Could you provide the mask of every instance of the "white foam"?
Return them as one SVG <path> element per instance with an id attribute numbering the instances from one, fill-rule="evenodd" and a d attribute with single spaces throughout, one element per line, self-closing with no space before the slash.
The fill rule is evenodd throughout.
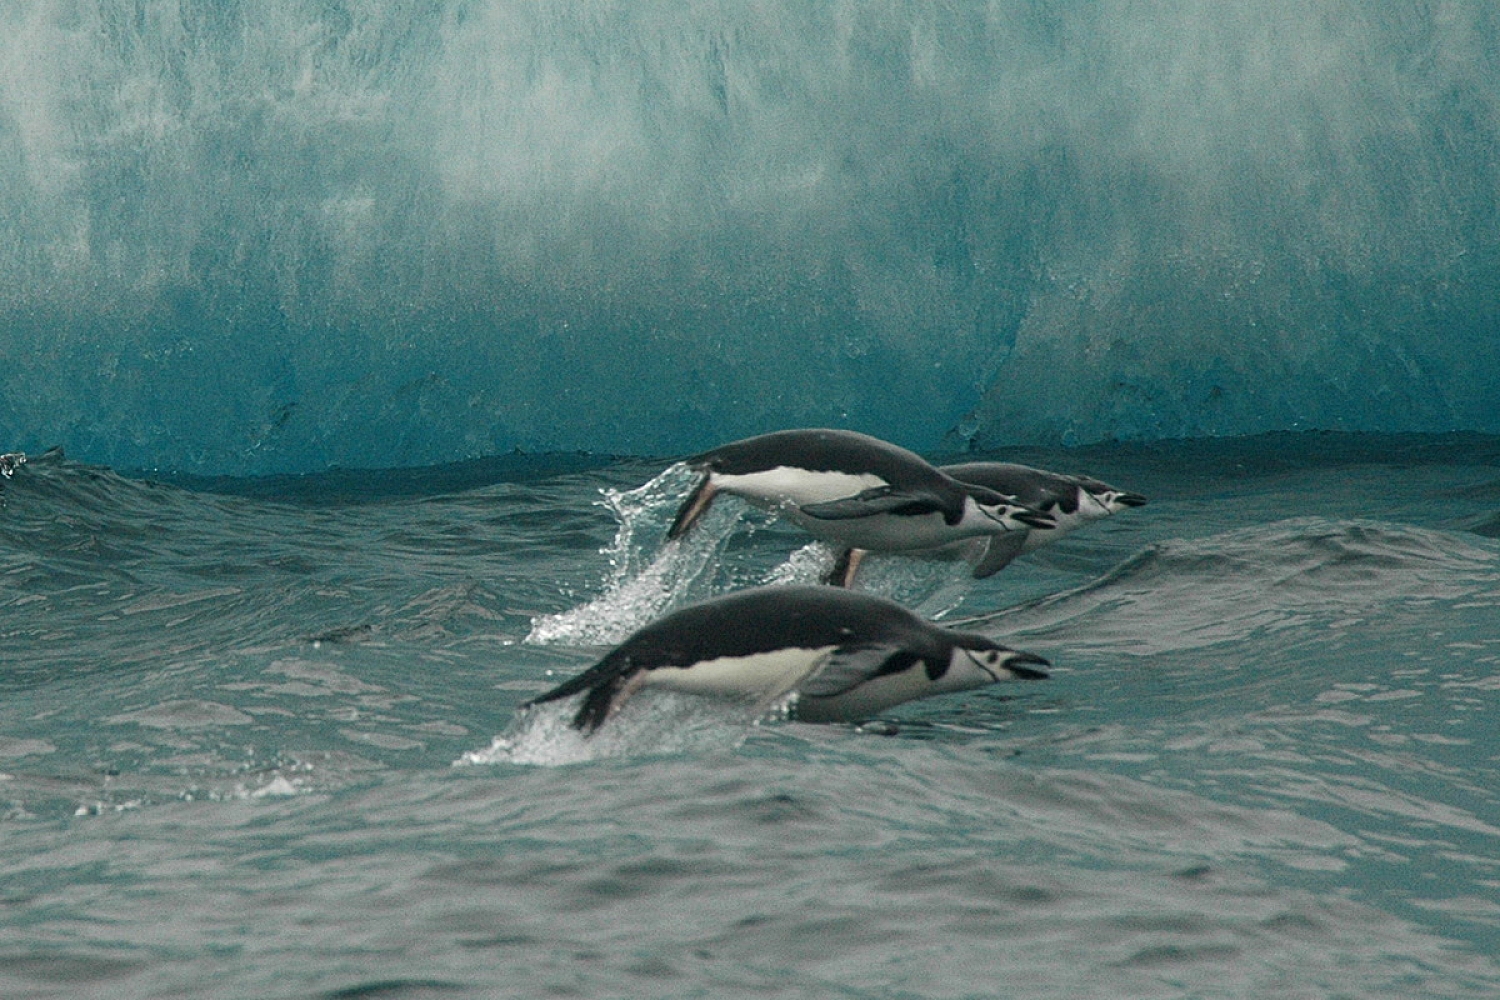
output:
<path id="1" fill-rule="evenodd" d="M 663 544 L 667 525 L 698 474 L 679 462 L 639 488 L 626 491 L 605 490 L 601 502 L 620 521 L 614 540 L 602 552 L 611 570 L 600 596 L 561 613 L 536 617 L 525 641 L 533 644 L 604 645 L 617 643 L 674 607 L 706 595 L 725 545 L 744 509 L 744 504 L 724 497 L 688 536 Z"/>
<path id="2" fill-rule="evenodd" d="M 594 733 L 587 736 L 569 724 L 577 707 L 577 698 L 536 706 L 519 713 L 505 731 L 494 737 L 488 747 L 463 753 L 453 766 L 510 765 L 555 766 L 604 759 L 655 754 L 730 750 L 740 745 L 760 720 L 785 717 L 788 697 L 765 709 L 732 699 L 709 698 L 668 691 L 648 691 L 638 694 Z"/>
<path id="3" fill-rule="evenodd" d="M 763 583 L 771 585 L 820 583 L 833 568 L 834 554 L 829 546 L 821 542 L 812 542 L 793 552 L 785 561 L 774 568 L 765 576 Z"/>
<path id="4" fill-rule="evenodd" d="M 293 779 L 289 779 L 283 775 L 277 774 L 270 782 L 248 793 L 248 797 L 253 799 L 294 796 L 302 793 L 301 782 Z"/>

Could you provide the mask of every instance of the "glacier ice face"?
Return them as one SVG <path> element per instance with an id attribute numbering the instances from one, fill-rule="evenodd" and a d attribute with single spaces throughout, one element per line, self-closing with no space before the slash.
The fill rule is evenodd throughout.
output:
<path id="1" fill-rule="evenodd" d="M 301 0 L 207 4 L 39 0 L 0 11 L 0 359 L 0 448 L 66 447 L 78 458 L 125 467 L 238 474 L 440 462 L 522 448 L 672 455 L 779 426 L 851 426 L 918 448 L 1235 434 L 1280 428 L 1500 431 L 1500 162 L 1500 13 L 1490 4 L 1367 5 L 1359 0 L 1052 3 L 1030 0 L 951 5 L 918 2 L 698 4 L 645 0 L 367 4 Z"/>

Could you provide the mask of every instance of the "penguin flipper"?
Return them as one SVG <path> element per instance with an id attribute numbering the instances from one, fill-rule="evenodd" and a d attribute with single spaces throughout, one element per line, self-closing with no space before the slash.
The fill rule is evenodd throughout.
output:
<path id="1" fill-rule="evenodd" d="M 974 564 L 972 576 L 976 579 L 984 579 L 1002 570 L 1020 554 L 1025 542 L 1028 531 L 1012 531 L 1002 535 L 989 537 L 988 544 L 979 560 Z"/>
<path id="2" fill-rule="evenodd" d="M 877 677 L 907 669 L 919 659 L 916 654 L 895 645 L 873 644 L 840 647 L 834 650 L 817 670 L 796 686 L 797 694 L 811 698 L 830 698 L 843 694 Z"/>
<path id="3" fill-rule="evenodd" d="M 945 512 L 944 505 L 934 496 L 900 491 L 891 486 L 879 486 L 855 495 L 835 500 L 802 505 L 798 508 L 801 513 L 818 520 L 848 520 L 889 513 L 908 515 Z"/>

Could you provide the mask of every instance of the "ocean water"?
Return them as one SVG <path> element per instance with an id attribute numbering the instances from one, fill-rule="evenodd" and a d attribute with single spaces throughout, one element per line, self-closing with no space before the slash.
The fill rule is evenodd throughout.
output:
<path id="1" fill-rule="evenodd" d="M 33 453 L 0 473 L 0 998 L 707 997 L 1492 997 L 1500 995 L 1500 614 L 1500 158 L 1500 4 L 1169 0 L 688 4 L 675 0 L 467 0 L 382 4 L 297 0 L 31 0 L 0 5 L 0 448 Z M 976 583 L 959 565 L 872 559 L 861 585 L 1053 660 L 1052 679 L 902 706 L 868 725 L 815 727 L 690 698 L 642 697 L 589 741 L 567 730 L 561 705 L 517 717 L 517 707 L 665 610 L 741 586 L 817 579 L 831 555 L 782 523 L 725 502 L 688 545 L 663 551 L 662 534 L 689 477 L 668 458 L 785 425 L 854 427 L 921 451 L 983 452 L 1101 477 L 1152 499 Z"/>
<path id="2" fill-rule="evenodd" d="M 1009 453 L 1006 457 L 1099 476 L 1152 499 L 975 583 L 957 566 L 891 559 L 871 563 L 867 586 L 1052 659 L 1052 679 L 908 704 L 865 726 L 806 726 L 689 698 L 642 696 L 590 742 L 567 732 L 556 705 L 517 719 L 518 703 L 588 664 L 621 633 L 681 602 L 750 583 L 814 578 L 827 555 L 793 530 L 727 501 L 686 554 L 663 559 L 657 546 L 685 476 L 668 461 L 542 458 L 388 473 L 158 483 L 43 454 L 0 481 L 0 995 L 6 998 L 845 997 L 854 998 L 1495 997 L 1500 977 L 1500 441 L 1492 437 L 1285 436 Z"/>

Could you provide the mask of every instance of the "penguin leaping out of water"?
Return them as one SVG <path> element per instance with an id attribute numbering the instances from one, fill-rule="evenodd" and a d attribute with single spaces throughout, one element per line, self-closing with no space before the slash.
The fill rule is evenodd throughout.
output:
<path id="1" fill-rule="evenodd" d="M 1010 497 L 1023 506 L 1049 516 L 1053 523 L 1050 530 L 1032 531 L 1025 528 L 999 536 L 961 540 L 914 554 L 925 558 L 965 559 L 972 563 L 975 579 L 993 575 L 1018 557 L 1054 541 L 1075 529 L 1128 508 L 1146 505 L 1147 497 L 1137 493 L 1127 492 L 1090 477 L 1050 472 L 1012 463 L 974 462 L 940 466 L 942 472 L 964 483 L 988 489 Z M 841 550 L 826 581 L 837 586 L 851 586 L 866 551 L 852 547 Z"/>
<path id="2" fill-rule="evenodd" d="M 703 475 L 677 512 L 667 537 L 674 540 L 693 528 L 721 492 L 736 495 L 757 506 L 779 512 L 816 537 L 837 546 L 885 552 L 931 549 L 964 539 L 1032 529 L 1050 530 L 1052 518 L 986 486 L 961 482 L 906 449 L 857 432 L 826 429 L 803 429 L 775 432 L 730 443 L 686 460 Z"/>
<path id="3" fill-rule="evenodd" d="M 1003 681 L 1044 679 L 1046 659 L 1007 648 L 985 637 L 942 629 L 884 598 L 823 586 L 773 586 L 741 591 L 682 608 L 640 629 L 588 670 L 522 705 L 522 709 L 584 693 L 571 725 L 587 734 L 596 731 L 641 687 L 739 699 L 764 708 L 792 694 L 792 717 L 809 722 L 859 721 L 909 700 L 972 689 Z"/>

